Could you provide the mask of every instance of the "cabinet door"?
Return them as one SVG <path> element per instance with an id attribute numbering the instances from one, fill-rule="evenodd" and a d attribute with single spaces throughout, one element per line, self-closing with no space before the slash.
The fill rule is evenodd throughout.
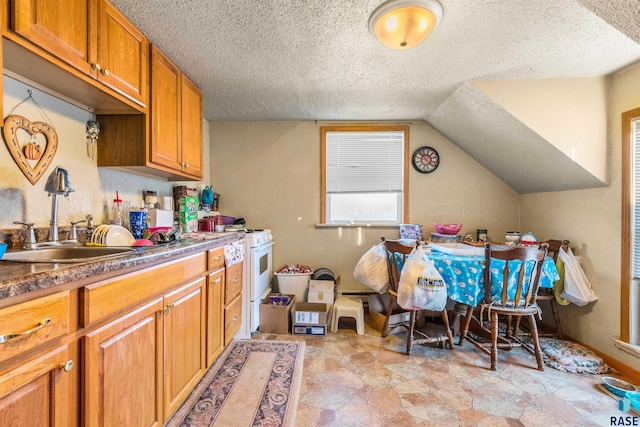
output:
<path id="1" fill-rule="evenodd" d="M 93 427 L 112 426 L 161 426 L 164 420 L 162 410 L 162 358 L 163 306 L 160 298 L 84 336 L 84 350 L 83 381 L 85 385 L 84 396 L 84 425 Z"/>
<path id="2" fill-rule="evenodd" d="M 203 178 L 203 156 L 202 107 L 202 96 L 200 90 L 188 79 L 183 74 L 181 88 L 181 103 L 182 107 L 181 111 L 182 121 L 181 127 L 182 143 L 182 161 L 183 171 L 188 174 L 197 178 Z"/>
<path id="3" fill-rule="evenodd" d="M 202 278 L 165 296 L 165 343 L 164 376 L 165 416 L 167 417 L 177 409 L 201 378 L 206 370 L 206 317 L 205 278 Z"/>
<path id="4" fill-rule="evenodd" d="M 98 73 L 97 77 L 101 82 L 141 103 L 146 106 L 148 102 L 148 56 L 149 46 L 148 39 L 136 28 L 107 0 L 99 0 L 98 22 L 97 63 Z"/>
<path id="5" fill-rule="evenodd" d="M 14 0 L 12 12 L 13 29 L 16 33 L 73 66 L 86 74 L 92 74 L 91 63 L 91 55 L 95 55 L 95 9 L 95 0 Z"/>
<path id="6" fill-rule="evenodd" d="M 151 162 L 170 168 L 177 171 L 181 171 L 180 101 L 180 70 L 164 55 L 155 47 L 155 46 L 151 46 L 151 142 L 150 146 L 151 154 Z"/>
<path id="7" fill-rule="evenodd" d="M 25 427 L 51 427 L 78 426 L 79 410 L 78 380 L 77 355 L 76 344 L 70 344 L 51 350 L 40 356 L 34 358 L 0 375 L 0 426 Z"/>
<path id="8" fill-rule="evenodd" d="M 207 289 L 207 367 L 210 367 L 222 351 L 224 347 L 224 309 L 223 298 L 225 274 L 224 268 L 212 273 L 208 276 Z"/>

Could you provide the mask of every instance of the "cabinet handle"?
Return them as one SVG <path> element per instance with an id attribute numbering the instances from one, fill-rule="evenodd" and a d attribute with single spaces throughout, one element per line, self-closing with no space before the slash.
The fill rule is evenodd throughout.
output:
<path id="1" fill-rule="evenodd" d="M 237 321 L 238 319 L 238 315 L 234 316 L 234 317 L 232 321 L 233 322 Z"/>
<path id="2" fill-rule="evenodd" d="M 188 163 L 184 163 L 185 168 L 188 168 L 189 166 L 189 164 Z"/>
<path id="3" fill-rule="evenodd" d="M 171 304 L 166 305 L 164 309 L 164 313 L 167 314 L 169 310 L 170 309 L 174 308 L 175 304 L 173 303 L 169 303 Z"/>
<path id="4" fill-rule="evenodd" d="M 70 372 L 74 365 L 74 364 L 73 360 L 70 360 L 65 363 L 61 363 L 59 367 L 66 372 Z"/>
<path id="5" fill-rule="evenodd" d="M 10 334 L 4 335 L 0 335 L 0 343 L 4 343 L 12 339 L 22 336 L 31 334 L 36 332 L 51 322 L 51 318 L 45 318 L 35 327 L 29 330 L 17 333 Z"/>
<path id="6" fill-rule="evenodd" d="M 219 283 L 221 282 L 221 278 L 220 277 L 216 278 L 213 282 L 215 284 Z"/>
<path id="7" fill-rule="evenodd" d="M 237 283 L 239 280 L 239 278 L 237 277 L 233 279 L 233 283 Z"/>
<path id="8" fill-rule="evenodd" d="M 220 255 L 213 258 L 214 261 L 218 261 L 222 259 L 222 255 L 221 257 Z"/>
<path id="9" fill-rule="evenodd" d="M 100 64 L 98 63 L 96 63 L 92 65 L 93 68 L 99 71 L 103 69 L 102 68 Z"/>
<path id="10" fill-rule="evenodd" d="M 103 75 L 108 76 L 110 75 L 110 71 L 107 69 L 105 69 L 101 71 Z"/>

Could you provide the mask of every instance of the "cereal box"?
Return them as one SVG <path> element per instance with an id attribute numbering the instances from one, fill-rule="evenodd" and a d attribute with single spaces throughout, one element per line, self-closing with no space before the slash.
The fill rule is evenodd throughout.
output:
<path id="1" fill-rule="evenodd" d="M 179 218 L 180 224 L 184 232 L 198 232 L 198 212 L 199 202 L 197 197 L 180 197 L 179 204 Z"/>

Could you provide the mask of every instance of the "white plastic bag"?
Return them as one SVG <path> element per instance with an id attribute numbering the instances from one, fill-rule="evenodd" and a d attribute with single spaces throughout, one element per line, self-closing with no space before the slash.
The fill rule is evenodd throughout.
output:
<path id="1" fill-rule="evenodd" d="M 389 279 L 387 263 L 387 254 L 383 243 L 374 246 L 363 255 L 357 264 L 354 270 L 354 277 L 359 281 L 375 291 L 379 293 L 383 293 L 389 288 Z"/>
<path id="2" fill-rule="evenodd" d="M 445 308 L 447 301 L 447 292 L 446 285 L 442 277 L 435 267 L 433 261 L 427 258 L 421 246 L 418 246 L 407 258 L 401 272 L 398 289 L 397 303 L 404 309 L 422 309 L 436 311 L 440 311 Z"/>
<path id="3" fill-rule="evenodd" d="M 564 264 L 564 291 L 560 294 L 563 298 L 579 306 L 583 306 L 591 302 L 598 300 L 598 298 L 593 291 L 590 282 L 570 248 L 566 253 L 562 247 L 558 253 L 560 259 Z"/>

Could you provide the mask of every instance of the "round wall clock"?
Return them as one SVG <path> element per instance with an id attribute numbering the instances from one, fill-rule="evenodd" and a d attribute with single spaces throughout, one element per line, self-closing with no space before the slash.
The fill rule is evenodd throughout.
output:
<path id="1" fill-rule="evenodd" d="M 426 174 L 435 171 L 439 165 L 440 158 L 438 152 L 433 148 L 428 146 L 424 146 L 419 148 L 413 153 L 412 160 L 412 165 L 418 172 Z"/>

